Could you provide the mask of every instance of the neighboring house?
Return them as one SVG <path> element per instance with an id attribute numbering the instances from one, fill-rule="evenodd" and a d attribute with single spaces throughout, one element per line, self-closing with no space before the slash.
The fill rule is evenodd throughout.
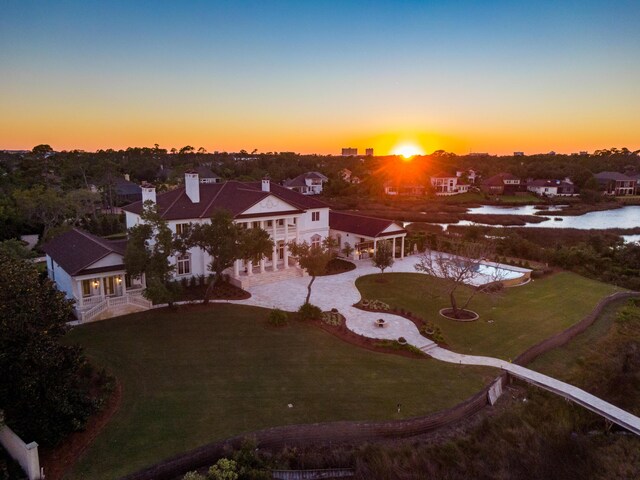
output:
<path id="1" fill-rule="evenodd" d="M 426 187 L 424 185 L 416 184 L 410 184 L 404 183 L 400 184 L 392 182 L 386 182 L 384 185 L 384 191 L 386 195 L 395 196 L 395 195 L 404 196 L 421 196 L 425 194 Z"/>
<path id="2" fill-rule="evenodd" d="M 361 183 L 361 179 L 358 177 L 353 175 L 352 171 L 346 168 L 344 168 L 338 172 L 339 175 L 345 182 L 353 184 L 357 184 Z"/>
<path id="3" fill-rule="evenodd" d="M 519 178 L 509 173 L 501 173 L 488 178 L 481 182 L 481 190 L 486 193 L 500 195 L 506 194 L 511 195 L 525 190 L 524 185 Z"/>
<path id="4" fill-rule="evenodd" d="M 472 169 L 470 169 L 466 171 L 457 171 L 455 175 L 459 178 L 466 176 L 466 178 L 470 184 L 475 184 L 478 177 L 478 172 Z"/>
<path id="5" fill-rule="evenodd" d="M 115 194 L 115 203 L 117 206 L 141 200 L 141 187 L 137 184 L 129 180 L 127 175 L 124 177 L 118 177 L 113 180 L 113 190 Z"/>
<path id="6" fill-rule="evenodd" d="M 372 257 L 380 241 L 391 241 L 394 257 L 404 258 L 406 230 L 399 224 L 394 221 L 336 211 L 331 211 L 329 215 L 331 236 L 336 240 L 340 252 L 347 242 L 354 250 L 352 259 L 360 259 Z"/>
<path id="7" fill-rule="evenodd" d="M 126 274 L 123 260 L 127 240 L 114 241 L 106 240 L 76 228 L 57 236 L 42 247 L 46 257 L 48 276 L 65 295 L 69 299 L 75 300 L 75 311 L 79 320 L 88 321 L 151 307 L 151 303 L 141 296 L 145 283 L 145 278 L 131 278 Z"/>
<path id="8" fill-rule="evenodd" d="M 328 181 L 328 178 L 324 175 L 318 172 L 308 172 L 298 176 L 291 180 L 286 180 L 283 185 L 289 189 L 305 195 L 314 195 L 322 193 L 324 183 Z"/>
<path id="9" fill-rule="evenodd" d="M 536 179 L 527 181 L 526 186 L 527 186 L 527 190 L 541 196 L 546 196 L 550 197 L 557 196 L 572 196 L 576 194 L 576 190 L 574 184 L 567 180 Z"/>
<path id="10" fill-rule="evenodd" d="M 449 196 L 468 192 L 469 186 L 467 183 L 463 182 L 455 175 L 451 175 L 443 173 L 439 173 L 430 177 L 431 184 L 434 188 L 437 196 Z"/>
<path id="11" fill-rule="evenodd" d="M 200 183 L 221 183 L 223 179 L 216 174 L 210 169 L 206 166 L 200 166 L 193 170 L 199 175 L 199 179 Z"/>
<path id="12" fill-rule="evenodd" d="M 637 179 L 618 172 L 605 171 L 595 174 L 594 177 L 597 181 L 600 187 L 604 192 L 604 194 L 618 196 L 635 195 L 638 182 Z"/>

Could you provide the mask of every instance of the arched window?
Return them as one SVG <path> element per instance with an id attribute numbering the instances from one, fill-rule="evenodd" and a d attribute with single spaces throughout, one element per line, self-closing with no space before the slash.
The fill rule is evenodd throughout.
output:
<path id="1" fill-rule="evenodd" d="M 311 237 L 311 246 L 314 247 L 320 247 L 321 240 L 322 238 L 320 235 L 316 234 Z"/>

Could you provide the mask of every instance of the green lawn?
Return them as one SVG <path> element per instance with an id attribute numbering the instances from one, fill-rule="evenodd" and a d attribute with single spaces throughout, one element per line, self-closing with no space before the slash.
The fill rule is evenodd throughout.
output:
<path id="1" fill-rule="evenodd" d="M 81 459 L 69 479 L 113 479 L 176 454 L 212 441 L 270 426 L 338 420 L 378 420 L 418 416 L 449 407 L 477 392 L 495 374 L 492 370 L 452 365 L 427 359 L 421 360 L 367 351 L 346 343 L 310 325 L 294 322 L 288 327 L 277 329 L 265 326 L 268 310 L 237 305 L 217 305 L 207 310 L 181 309 L 175 312 L 164 310 L 146 312 L 74 328 L 66 337 L 67 343 L 79 343 L 96 363 L 107 367 L 123 383 L 124 393 L 121 408 Z M 401 415 L 396 414 L 397 402 L 403 403 Z"/>
<path id="2" fill-rule="evenodd" d="M 379 299 L 392 305 L 404 308 L 416 313 L 440 326 L 449 347 L 459 353 L 494 356 L 505 359 L 512 359 L 529 347 L 577 322 L 590 312 L 601 298 L 620 289 L 613 286 L 585 278 L 569 272 L 563 272 L 517 287 L 507 288 L 498 296 L 478 295 L 470 303 L 470 308 L 480 314 L 480 319 L 474 322 L 457 322 L 441 317 L 437 312 L 442 308 L 449 306 L 448 299 L 441 290 L 442 280 L 416 273 L 385 273 L 383 277 L 388 283 L 376 283 L 381 275 L 372 275 L 359 278 L 356 284 L 364 298 Z M 461 295 L 469 292 L 464 288 Z"/>
<path id="3" fill-rule="evenodd" d="M 626 304 L 629 300 L 619 300 L 606 307 L 591 326 L 584 332 L 577 336 L 564 346 L 554 349 L 540 356 L 527 366 L 535 370 L 579 386 L 584 383 L 585 369 L 590 368 L 584 363 L 586 358 L 596 353 L 613 357 L 620 355 L 620 351 L 603 352 L 601 343 L 610 334 L 617 314 L 621 307 Z"/>

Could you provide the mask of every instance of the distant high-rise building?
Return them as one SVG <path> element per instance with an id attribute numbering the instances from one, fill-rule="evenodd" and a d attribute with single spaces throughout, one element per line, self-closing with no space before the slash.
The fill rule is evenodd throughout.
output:
<path id="1" fill-rule="evenodd" d="M 357 156 L 358 154 L 358 149 L 356 148 L 348 147 L 346 148 L 342 148 L 342 156 Z"/>
<path id="2" fill-rule="evenodd" d="M 366 148 L 366 156 L 373 156 L 374 154 L 374 149 L 372 148 Z"/>

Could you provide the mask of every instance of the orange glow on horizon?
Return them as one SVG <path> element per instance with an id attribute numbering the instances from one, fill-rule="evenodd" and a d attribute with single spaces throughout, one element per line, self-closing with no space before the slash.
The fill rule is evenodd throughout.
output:
<path id="1" fill-rule="evenodd" d="M 403 157 L 405 161 L 409 161 L 413 157 L 417 155 L 424 155 L 422 148 L 412 143 L 402 143 L 393 148 L 394 149 L 390 152 L 394 155 L 398 155 Z"/>

